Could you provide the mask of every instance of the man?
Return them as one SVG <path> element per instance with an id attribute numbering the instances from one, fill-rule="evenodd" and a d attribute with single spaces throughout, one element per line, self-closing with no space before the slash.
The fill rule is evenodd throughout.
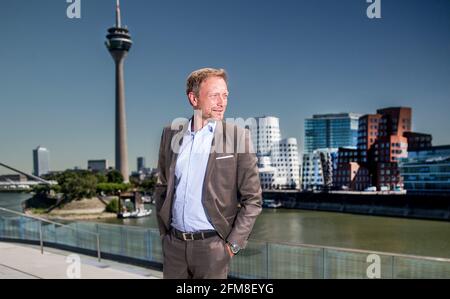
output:
<path id="1" fill-rule="evenodd" d="M 232 257 L 245 247 L 257 217 L 261 212 L 262 195 L 257 164 L 257 159 L 252 146 L 249 131 L 223 121 L 228 101 L 227 73 L 221 69 L 202 69 L 192 73 L 187 80 L 187 97 L 194 110 L 194 115 L 189 121 L 185 121 L 179 126 L 168 127 L 163 130 L 159 155 L 158 178 L 155 195 L 158 223 L 161 234 L 164 257 L 164 278 L 179 279 L 227 279 L 228 267 Z"/>

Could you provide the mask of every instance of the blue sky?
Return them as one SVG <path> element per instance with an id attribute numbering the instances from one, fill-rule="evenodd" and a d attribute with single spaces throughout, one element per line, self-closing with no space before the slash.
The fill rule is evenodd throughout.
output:
<path id="1" fill-rule="evenodd" d="M 172 0 L 166 1 L 122 0 L 123 23 L 128 25 L 135 44 L 125 66 L 130 167 L 136 169 L 136 156 L 146 156 L 148 166 L 156 166 L 161 128 L 177 117 L 188 117 L 192 111 L 184 95 L 185 79 L 192 70 L 207 66 L 222 67 L 229 71 L 231 93 L 227 117 L 245 117 L 271 115 L 280 117 L 283 137 L 297 137 L 303 145 L 303 120 L 315 113 L 347 112 L 372 113 L 378 108 L 390 106 L 409 106 L 413 108 L 414 130 L 434 134 L 435 144 L 449 144 L 450 78 L 450 0 L 382 0 L 382 20 L 369 20 L 366 15 L 366 0 L 264 0 L 193 1 Z M 27 171 L 32 169 L 32 149 L 41 144 L 51 151 L 51 169 L 60 170 L 76 166 L 85 167 L 88 159 L 106 158 L 114 165 L 114 65 L 104 45 L 106 30 L 113 25 L 115 0 L 81 0 L 82 19 L 67 19 L 65 0 L 2 0 L 0 14 L 3 41 L 0 50 L 0 161 Z"/>

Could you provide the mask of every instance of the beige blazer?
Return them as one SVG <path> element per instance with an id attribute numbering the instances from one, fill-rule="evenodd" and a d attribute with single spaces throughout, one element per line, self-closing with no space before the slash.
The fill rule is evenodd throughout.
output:
<path id="1" fill-rule="evenodd" d="M 210 155 L 204 180 L 202 202 L 212 224 L 222 239 L 245 248 L 246 244 L 255 222 L 262 209 L 262 193 L 256 156 L 254 152 L 249 130 L 241 128 L 233 124 L 224 122 L 217 122 Z M 158 178 L 154 196 L 155 196 L 158 223 L 161 235 L 165 235 L 170 229 L 172 213 L 172 207 L 175 191 L 175 169 L 178 156 L 177 151 L 188 128 L 189 121 L 174 126 L 164 128 L 161 139 L 158 167 Z"/>

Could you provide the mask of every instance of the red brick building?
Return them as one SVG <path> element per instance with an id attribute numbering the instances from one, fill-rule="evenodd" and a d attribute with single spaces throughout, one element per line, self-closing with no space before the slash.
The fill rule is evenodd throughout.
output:
<path id="1" fill-rule="evenodd" d="M 347 149 L 339 149 L 338 160 L 338 167 L 336 172 L 335 187 L 341 190 L 343 185 L 353 190 L 362 191 L 369 187 L 373 186 L 380 190 L 393 190 L 397 188 L 403 188 L 403 181 L 398 167 L 398 163 L 401 158 L 406 158 L 408 153 L 408 141 L 415 142 L 413 147 L 431 145 L 431 135 L 416 133 L 411 132 L 412 126 L 412 109 L 405 107 L 379 109 L 376 114 L 370 114 L 362 116 L 359 120 L 358 139 L 358 149 L 350 151 Z M 355 159 L 355 153 L 357 153 L 357 159 Z"/>

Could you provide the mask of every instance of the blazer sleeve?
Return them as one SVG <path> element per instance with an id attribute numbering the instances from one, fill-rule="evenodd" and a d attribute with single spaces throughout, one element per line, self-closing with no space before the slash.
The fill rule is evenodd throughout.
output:
<path id="1" fill-rule="evenodd" d="M 167 193 L 167 178 L 166 167 L 167 161 L 166 152 L 165 147 L 166 149 L 166 129 L 164 129 L 161 138 L 159 153 L 158 165 L 157 176 L 157 181 L 154 194 L 157 217 L 158 224 L 161 236 L 165 235 L 167 233 L 167 229 L 166 229 L 163 221 L 160 216 L 160 212 L 165 200 Z"/>
<path id="2" fill-rule="evenodd" d="M 248 145 L 248 149 L 243 152 L 245 153 L 237 153 L 237 185 L 238 197 L 241 207 L 239 210 L 231 232 L 227 239 L 228 242 L 236 244 L 242 248 L 246 247 L 249 237 L 255 223 L 257 216 L 262 212 L 262 192 L 257 164 L 257 158 L 254 152 L 249 130 L 244 130 L 245 138 L 245 145 Z"/>

